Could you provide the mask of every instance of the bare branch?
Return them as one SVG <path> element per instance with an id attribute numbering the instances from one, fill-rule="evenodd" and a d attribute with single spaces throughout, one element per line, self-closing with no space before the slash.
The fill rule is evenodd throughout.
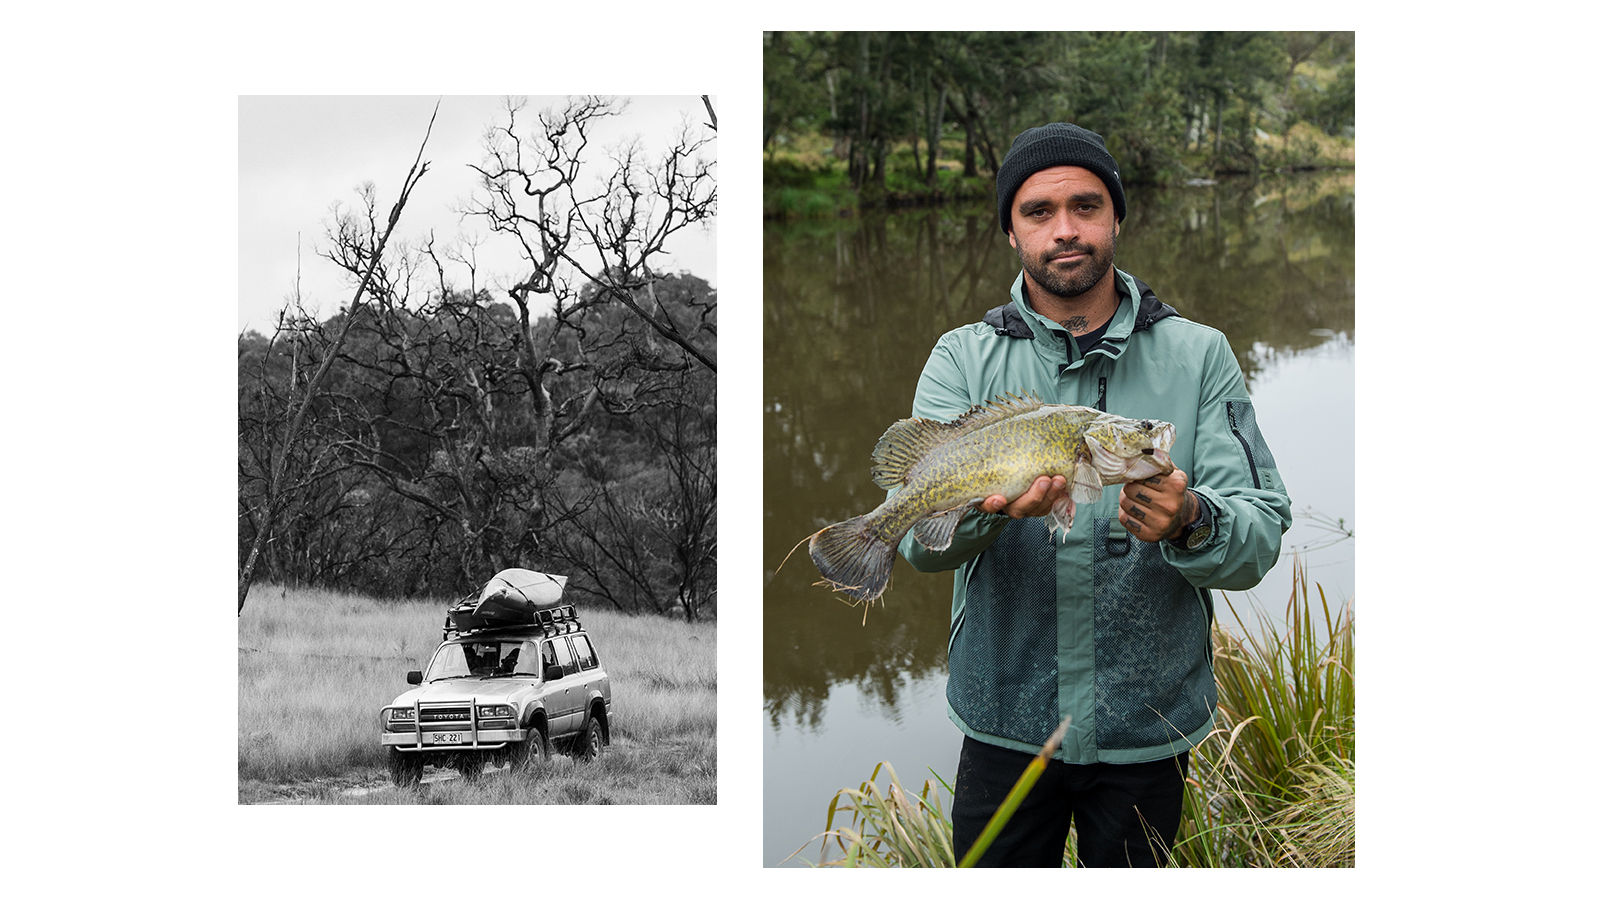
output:
<path id="1" fill-rule="evenodd" d="M 437 103 L 417 155 L 403 182 L 399 196 L 389 214 L 387 226 L 372 252 L 366 273 L 358 285 L 343 326 L 331 349 L 308 384 L 299 408 L 286 430 L 277 458 L 274 462 L 265 500 L 263 518 L 250 553 L 240 574 L 238 594 L 238 609 L 242 612 L 260 552 L 272 530 L 273 518 L 280 494 L 284 471 L 290 450 L 294 446 L 309 410 L 360 310 L 364 295 L 411 192 L 429 167 L 421 158 L 437 116 L 439 103 Z"/>

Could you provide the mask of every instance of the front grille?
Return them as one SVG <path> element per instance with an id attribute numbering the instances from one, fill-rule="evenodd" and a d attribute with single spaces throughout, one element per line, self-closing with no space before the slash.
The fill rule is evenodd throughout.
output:
<path id="1" fill-rule="evenodd" d="M 423 707 L 420 711 L 420 718 L 422 723 L 469 723 L 472 719 L 470 706 L 452 706 L 450 707 Z"/>

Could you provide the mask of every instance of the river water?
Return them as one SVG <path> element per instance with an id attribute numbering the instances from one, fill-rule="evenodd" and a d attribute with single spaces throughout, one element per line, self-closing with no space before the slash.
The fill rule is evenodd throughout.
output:
<path id="1" fill-rule="evenodd" d="M 767 223 L 764 239 L 764 757 L 764 865 L 777 866 L 825 829 L 828 804 L 839 789 L 860 786 L 886 760 L 910 790 L 935 776 L 952 779 L 962 735 L 945 716 L 944 692 L 951 574 L 923 575 L 898 560 L 890 590 L 866 617 L 822 586 L 803 549 L 774 573 L 794 544 L 820 527 L 872 509 L 884 496 L 869 477 L 871 450 L 887 425 L 909 414 L 917 377 L 939 335 L 1004 302 L 1019 265 L 989 205 L 873 214 L 818 223 Z M 1223 330 L 1246 376 L 1260 425 L 1293 500 L 1295 518 L 1279 565 L 1252 591 L 1228 594 L 1242 621 L 1218 598 L 1222 624 L 1253 630 L 1261 617 L 1280 620 L 1290 594 L 1292 553 L 1298 550 L 1309 578 L 1335 606 L 1354 597 L 1354 181 L 1352 174 L 1287 177 L 1168 189 L 1130 188 L 1116 264 L 1146 281 L 1183 316 Z M 785 865 L 818 860 L 820 842 L 813 841 Z"/>

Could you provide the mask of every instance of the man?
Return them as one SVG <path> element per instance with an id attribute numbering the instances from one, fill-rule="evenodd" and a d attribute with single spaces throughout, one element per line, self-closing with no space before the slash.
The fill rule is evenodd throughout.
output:
<path id="1" fill-rule="evenodd" d="M 952 812 L 956 857 L 964 855 L 1023 770 L 1065 716 L 1072 717 L 1065 739 L 1040 781 L 983 859 L 982 865 L 1060 866 L 1069 825 L 1077 821 L 1079 863 L 1086 866 L 1160 865 L 1175 840 L 1189 752 L 1212 729 L 1216 692 L 1211 666 L 1211 589 L 1246 590 L 1273 566 L 1290 519 L 1290 502 L 1254 416 L 1238 364 L 1221 332 L 1182 318 L 1142 281 L 1112 266 L 1116 241 L 1127 208 L 1117 167 L 1100 136 L 1074 125 L 1055 122 L 1018 135 L 996 179 L 999 222 L 1023 264 L 1008 303 L 940 338 L 919 380 L 913 415 L 946 421 L 1006 393 L 1031 393 L 1049 402 L 1091 406 L 1126 417 L 1160 419 L 1176 425 L 1173 473 L 1133 483 L 1078 508 L 1075 525 L 1062 542 L 1051 541 L 1044 516 L 1067 488 L 1063 476 L 1042 477 L 1014 503 L 993 495 L 962 523 L 949 550 L 933 553 L 907 535 L 898 549 L 920 571 L 955 569 L 947 696 L 950 717 L 965 734 Z"/>

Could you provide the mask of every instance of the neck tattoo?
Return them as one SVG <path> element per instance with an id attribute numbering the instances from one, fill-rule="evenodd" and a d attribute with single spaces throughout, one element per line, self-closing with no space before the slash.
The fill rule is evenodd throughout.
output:
<path id="1" fill-rule="evenodd" d="M 1075 335 L 1081 334 L 1088 331 L 1088 320 L 1083 316 L 1075 316 L 1062 320 L 1059 323 L 1071 333 Z"/>

